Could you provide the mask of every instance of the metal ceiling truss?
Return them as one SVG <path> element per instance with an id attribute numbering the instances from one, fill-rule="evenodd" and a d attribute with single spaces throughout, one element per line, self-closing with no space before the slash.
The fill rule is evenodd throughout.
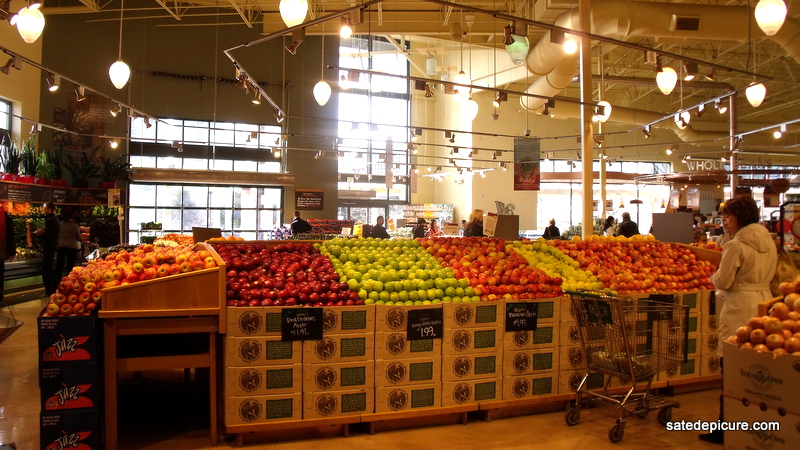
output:
<path id="1" fill-rule="evenodd" d="M 177 0 L 155 0 L 158 4 L 176 20 L 181 21 L 183 16 L 188 10 L 188 8 L 183 6 L 184 2 Z M 167 2 L 173 5 L 174 9 L 166 4 Z"/>

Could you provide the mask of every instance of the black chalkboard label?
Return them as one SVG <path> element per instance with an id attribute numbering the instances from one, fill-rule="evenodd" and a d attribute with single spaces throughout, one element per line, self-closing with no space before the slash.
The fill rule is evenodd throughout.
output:
<path id="1" fill-rule="evenodd" d="M 537 329 L 538 309 L 539 303 L 528 302 L 526 303 L 506 303 L 506 311 L 505 332 L 528 331 L 534 331 Z"/>
<path id="2" fill-rule="evenodd" d="M 609 324 L 613 323 L 612 313 L 610 304 L 608 302 L 600 300 L 591 300 L 587 299 L 584 304 L 586 311 L 587 318 L 589 323 L 602 324 Z"/>
<path id="3" fill-rule="evenodd" d="M 442 308 L 430 308 L 426 309 L 417 309 L 408 311 L 407 328 L 407 339 L 410 341 L 414 340 L 433 339 L 441 339 L 443 335 L 443 312 Z"/>
<path id="4" fill-rule="evenodd" d="M 283 341 L 320 340 L 323 338 L 323 308 L 287 308 L 282 310 L 281 332 Z"/>

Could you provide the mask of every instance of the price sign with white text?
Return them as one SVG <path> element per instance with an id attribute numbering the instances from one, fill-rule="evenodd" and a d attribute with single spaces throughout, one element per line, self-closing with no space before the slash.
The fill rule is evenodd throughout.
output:
<path id="1" fill-rule="evenodd" d="M 443 335 L 443 312 L 442 308 L 429 308 L 423 309 L 410 310 L 408 313 L 407 330 L 407 338 L 410 342 L 412 340 L 433 339 L 441 339 Z"/>
<path id="2" fill-rule="evenodd" d="M 283 341 L 314 340 L 319 340 L 323 338 L 323 308 L 284 308 L 282 312 L 281 333 Z"/>
<path id="3" fill-rule="evenodd" d="M 528 331 L 534 331 L 537 329 L 538 309 L 538 303 L 527 302 L 525 303 L 506 303 L 506 313 L 505 332 Z"/>

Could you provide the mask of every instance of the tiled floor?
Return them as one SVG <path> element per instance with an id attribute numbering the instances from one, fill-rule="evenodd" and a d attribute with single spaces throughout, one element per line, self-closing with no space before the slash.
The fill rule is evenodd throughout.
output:
<path id="1" fill-rule="evenodd" d="M 722 449 L 721 446 L 704 443 L 697 439 L 698 432 L 668 432 L 657 424 L 653 413 L 645 419 L 630 418 L 621 443 L 611 444 L 607 438 L 608 429 L 615 422 L 607 408 L 584 410 L 579 424 L 574 427 L 566 427 L 562 411 L 487 421 L 471 416 L 468 425 L 452 424 L 393 431 L 380 431 L 371 436 L 363 426 L 352 427 L 350 437 L 335 437 L 314 438 L 306 436 L 301 440 L 270 442 L 267 436 L 265 443 L 249 445 L 254 449 L 308 449 L 318 445 L 330 450 L 343 449 L 352 450 L 377 448 L 402 450 L 451 448 L 468 449 L 527 449 L 531 448 L 586 449 L 626 448 L 631 449 L 658 448 Z M 38 449 L 39 393 L 38 389 L 36 315 L 43 308 L 44 300 L 35 300 L 13 306 L 12 311 L 27 323 L 0 346 L 0 443 L 15 442 L 20 450 Z M 125 449 L 211 449 L 207 431 L 192 425 L 195 421 L 163 414 L 148 413 L 146 409 L 120 413 L 131 423 L 121 426 L 120 448 Z M 717 419 L 719 389 L 677 395 L 682 407 L 673 411 L 673 420 L 713 420 Z M 173 405 L 168 396 L 153 402 L 151 407 L 157 412 Z M 238 447 L 234 439 L 227 436 L 216 448 Z M 135 390 L 127 395 L 137 398 Z M 4 307 L 2 314 L 9 315 Z"/>

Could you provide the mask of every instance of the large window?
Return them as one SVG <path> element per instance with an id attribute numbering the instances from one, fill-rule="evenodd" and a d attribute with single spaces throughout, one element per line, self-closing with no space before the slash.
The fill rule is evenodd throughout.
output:
<path id="1" fill-rule="evenodd" d="M 7 142 L 5 143 L 8 144 L 11 139 L 11 103 L 0 99 L 0 142 L 2 142 L 2 138 L 6 137 Z"/>
<path id="2" fill-rule="evenodd" d="M 213 185 L 215 186 L 134 183 L 130 187 L 130 196 L 128 242 L 140 242 L 140 223 L 153 222 L 162 222 L 163 233 L 178 233 L 191 234 L 192 227 L 221 228 L 223 235 L 234 234 L 248 240 L 265 240 L 274 238 L 272 231 L 282 226 L 282 202 L 283 194 L 281 188 L 265 188 Z"/>

